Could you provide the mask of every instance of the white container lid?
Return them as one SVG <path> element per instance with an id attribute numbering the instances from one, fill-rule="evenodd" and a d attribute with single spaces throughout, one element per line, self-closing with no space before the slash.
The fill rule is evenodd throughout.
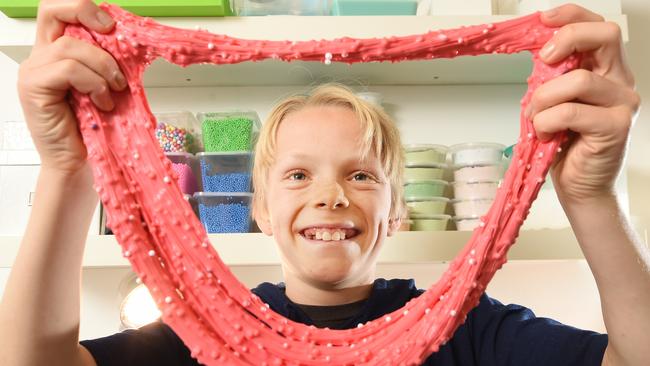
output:
<path id="1" fill-rule="evenodd" d="M 502 144 L 498 143 L 488 142 L 469 142 L 467 143 L 462 143 L 453 145 L 448 148 L 449 152 L 453 154 L 459 151 L 463 150 L 479 148 L 488 148 L 497 149 L 502 151 L 505 150 L 506 146 Z M 491 164 L 482 164 L 485 165 L 497 165 L 493 163 Z"/>
<path id="2" fill-rule="evenodd" d="M 444 180 L 434 179 L 410 179 L 404 181 L 404 185 L 415 184 L 429 184 L 442 185 L 446 186 L 450 184 L 446 181 Z"/>
<path id="3" fill-rule="evenodd" d="M 461 184 L 473 185 L 474 184 L 495 184 L 500 185 L 501 181 L 502 180 L 470 180 L 466 181 L 459 181 L 449 182 L 449 184 L 453 186 Z"/>
<path id="4" fill-rule="evenodd" d="M 404 145 L 404 150 L 407 152 L 415 152 L 431 150 L 435 150 L 442 153 L 446 153 L 448 151 L 448 147 L 444 145 L 432 144 L 406 144 L 408 145 Z"/>
<path id="5" fill-rule="evenodd" d="M 467 199 L 451 199 L 450 201 L 453 203 L 463 202 L 474 201 L 478 202 L 485 201 L 489 201 L 491 202 L 495 200 L 494 198 L 471 198 Z"/>
<path id="6" fill-rule="evenodd" d="M 410 162 L 412 163 L 407 163 L 405 164 L 405 168 L 434 168 L 443 169 L 443 170 L 448 168 L 448 164 L 438 163 L 416 163 Z"/>
<path id="7" fill-rule="evenodd" d="M 468 216 L 454 216 L 453 219 L 454 221 L 473 220 L 480 220 L 481 217 L 477 215 L 472 215 Z"/>

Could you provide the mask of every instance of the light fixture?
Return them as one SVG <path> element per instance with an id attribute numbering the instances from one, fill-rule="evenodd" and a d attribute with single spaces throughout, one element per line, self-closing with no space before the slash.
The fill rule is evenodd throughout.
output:
<path id="1" fill-rule="evenodd" d="M 146 287 L 135 274 L 131 272 L 121 283 L 119 292 L 122 296 L 120 308 L 120 330 L 139 328 L 155 321 L 162 315 Z"/>

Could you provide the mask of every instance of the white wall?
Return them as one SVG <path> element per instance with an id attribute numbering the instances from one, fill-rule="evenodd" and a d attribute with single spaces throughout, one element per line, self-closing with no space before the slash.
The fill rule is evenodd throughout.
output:
<path id="1" fill-rule="evenodd" d="M 405 142 L 439 142 L 447 144 L 475 140 L 492 140 L 506 143 L 515 139 L 517 111 L 517 102 L 523 91 L 522 85 L 472 87 L 468 86 L 403 88 L 399 87 L 384 87 L 375 89 L 384 93 L 402 129 Z M 510 263 L 498 274 L 490 289 L 490 294 L 505 301 L 522 303 L 535 309 L 539 315 L 551 316 L 567 323 L 597 330 L 602 329 L 602 323 L 598 316 L 600 310 L 596 290 L 587 267 L 583 262 Z M 97 337 L 117 330 L 117 286 L 128 270 L 121 268 L 84 270 L 81 338 Z M 643 109 L 634 130 L 628 161 L 628 182 L 631 214 L 638 229 L 645 237 L 650 226 L 650 170 L 650 115 Z M 186 109 L 190 101 L 198 108 L 209 110 L 221 107 L 240 107 L 255 108 L 263 117 L 270 108 L 272 101 L 263 96 L 271 89 L 257 88 L 246 90 L 246 99 L 234 98 L 231 90 L 196 89 L 192 91 L 171 88 L 149 91 L 153 110 Z M 623 11 L 629 16 L 630 40 L 627 46 L 629 59 L 637 77 L 638 88 L 645 102 L 650 101 L 650 70 L 646 69 L 650 61 L 650 51 L 644 38 L 650 31 L 650 6 L 646 0 L 623 0 Z M 0 56 L 0 121 L 22 119 L 15 89 L 17 65 L 3 54 Z M 381 266 L 379 274 L 386 276 L 415 277 L 423 287 L 435 280 L 444 266 L 409 265 L 405 266 Z M 263 278 L 274 280 L 279 278 L 278 268 L 235 268 L 236 274 L 250 286 Z M 0 294 L 4 289 L 9 269 L 0 268 Z M 422 119 L 414 108 L 430 108 L 431 119 Z M 550 196 L 545 199 L 549 209 L 556 206 Z M 452 127 L 461 123 L 464 127 L 460 129 Z M 563 283 L 563 288 L 557 288 L 556 283 Z M 289 90 L 283 88 L 276 96 Z M 543 274 L 556 275 L 552 279 Z"/>

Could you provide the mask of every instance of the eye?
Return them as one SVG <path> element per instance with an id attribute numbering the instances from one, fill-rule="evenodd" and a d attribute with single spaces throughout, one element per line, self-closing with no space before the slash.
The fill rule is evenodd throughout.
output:
<path id="1" fill-rule="evenodd" d="M 373 179 L 370 175 L 364 172 L 359 172 L 355 174 L 354 173 L 353 180 L 358 181 L 368 181 L 372 179 Z"/>
<path id="2" fill-rule="evenodd" d="M 304 180 L 306 179 L 306 175 L 301 171 L 294 171 L 289 174 L 289 179 L 295 181 L 299 181 Z"/>

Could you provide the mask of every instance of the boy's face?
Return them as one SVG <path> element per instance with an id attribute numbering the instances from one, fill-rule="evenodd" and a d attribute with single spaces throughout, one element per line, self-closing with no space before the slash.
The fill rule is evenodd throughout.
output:
<path id="1" fill-rule="evenodd" d="M 258 223 L 265 233 L 274 235 L 282 256 L 284 274 L 310 286 L 341 288 L 366 283 L 374 278 L 376 256 L 386 236 L 392 234 L 397 223 L 389 227 L 389 212 L 391 204 L 391 187 L 378 158 L 370 152 L 365 162 L 360 161 L 361 151 L 362 129 L 354 113 L 349 109 L 337 106 L 305 107 L 287 116 L 278 127 L 275 163 L 270 167 L 265 195 L 268 219 Z"/>

